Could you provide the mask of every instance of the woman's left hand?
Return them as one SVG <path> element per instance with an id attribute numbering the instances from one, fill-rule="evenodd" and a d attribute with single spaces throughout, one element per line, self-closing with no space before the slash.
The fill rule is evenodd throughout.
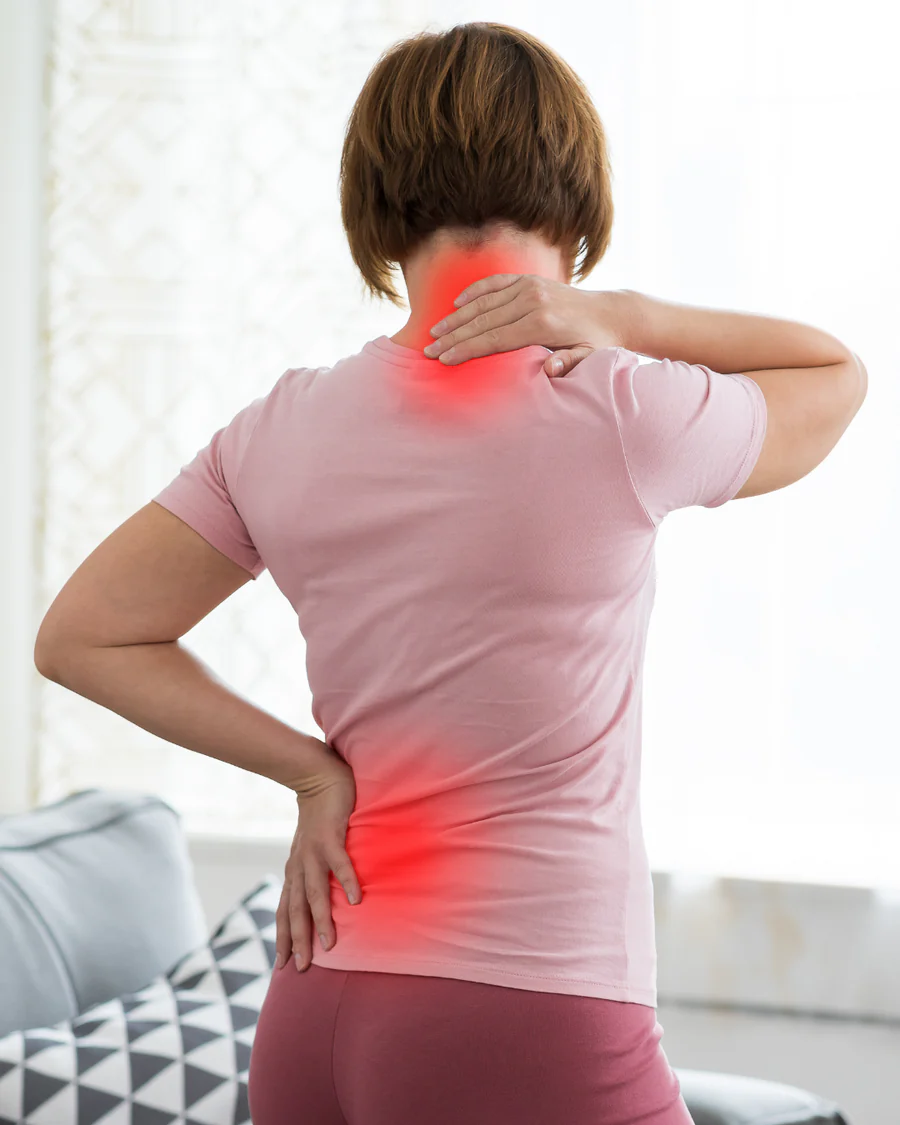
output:
<path id="1" fill-rule="evenodd" d="M 285 869 L 285 878 L 281 897 L 276 913 L 276 968 L 282 968 L 293 952 L 298 970 L 305 971 L 312 959 L 313 925 L 324 950 L 331 948 L 336 940 L 331 912 L 330 873 L 334 873 L 353 905 L 362 900 L 359 881 L 345 848 L 347 828 L 356 802 L 356 785 L 351 767 L 326 743 L 313 739 L 322 748 L 321 769 L 289 786 L 297 793 L 298 823 Z"/>
<path id="2" fill-rule="evenodd" d="M 495 274 L 478 280 L 463 290 L 453 303 L 458 307 L 430 330 L 435 339 L 425 350 L 425 355 L 451 365 L 475 358 L 518 349 L 531 345 L 543 346 L 553 353 L 544 362 L 544 372 L 551 377 L 563 377 L 597 349 L 622 346 L 622 308 L 625 303 L 620 292 L 590 291 L 538 275 Z"/>

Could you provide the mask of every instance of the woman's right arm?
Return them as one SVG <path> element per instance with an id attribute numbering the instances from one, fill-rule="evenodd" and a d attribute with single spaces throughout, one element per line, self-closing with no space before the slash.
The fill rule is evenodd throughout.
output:
<path id="1" fill-rule="evenodd" d="M 809 325 L 769 316 L 706 308 L 667 301 L 631 290 L 619 290 L 623 301 L 623 346 L 632 351 L 658 359 L 665 358 L 703 364 L 720 373 L 746 373 L 765 370 L 819 367 L 842 363 L 854 354 L 835 337 Z"/>
<path id="2" fill-rule="evenodd" d="M 831 452 L 861 406 L 867 391 L 867 371 L 858 356 L 832 335 L 806 324 L 762 315 L 704 308 L 669 302 L 630 290 L 619 290 L 616 298 L 621 304 L 621 343 L 629 351 L 659 359 L 680 360 L 690 364 L 701 364 L 723 374 L 746 374 L 761 388 L 767 404 L 767 426 L 765 440 L 756 465 L 736 498 L 757 495 L 783 488 L 807 475 Z M 609 294 L 595 294 L 605 298 L 602 315 L 609 320 Z"/>
<path id="3" fill-rule="evenodd" d="M 768 316 L 710 309 L 665 301 L 631 290 L 591 291 L 534 275 L 493 275 L 471 284 L 455 302 L 466 301 L 431 331 L 439 337 L 440 362 L 454 363 L 537 344 L 554 353 L 544 363 L 549 376 L 553 358 L 561 358 L 563 378 L 596 349 L 617 347 L 658 360 L 701 365 L 720 375 L 745 374 L 760 387 L 766 402 L 766 430 L 763 446 L 752 472 L 735 497 L 746 497 L 781 489 L 809 474 L 833 449 L 864 401 L 868 377 L 862 361 L 836 337 L 808 325 Z"/>

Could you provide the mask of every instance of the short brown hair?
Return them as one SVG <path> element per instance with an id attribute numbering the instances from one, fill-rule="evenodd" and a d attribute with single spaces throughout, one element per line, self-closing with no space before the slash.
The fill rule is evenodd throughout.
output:
<path id="1" fill-rule="evenodd" d="M 342 220 L 352 257 L 370 294 L 404 306 L 390 278 L 395 263 L 402 263 L 433 232 L 443 227 L 482 228 L 491 223 L 510 224 L 524 231 L 538 231 L 551 244 L 563 248 L 570 277 L 585 278 L 602 257 L 610 242 L 613 213 L 611 178 L 604 128 L 583 82 L 567 64 L 539 39 L 520 29 L 499 23 L 473 22 L 439 32 L 424 31 L 396 43 L 382 53 L 359 94 L 348 121 L 340 162 L 340 196 Z"/>

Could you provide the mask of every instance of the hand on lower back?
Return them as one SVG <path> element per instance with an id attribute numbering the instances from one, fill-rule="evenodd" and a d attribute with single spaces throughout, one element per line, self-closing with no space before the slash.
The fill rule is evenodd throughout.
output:
<path id="1" fill-rule="evenodd" d="M 276 968 L 280 968 L 293 954 L 297 969 L 304 971 L 311 961 L 314 932 L 318 932 L 323 949 L 331 948 L 337 941 L 331 911 L 330 875 L 332 871 L 353 905 L 361 901 L 359 881 L 345 847 L 348 824 L 356 802 L 356 785 L 351 767 L 324 742 L 321 771 L 297 781 L 298 823 L 285 869 L 285 876 L 280 903 L 276 911 Z"/>
<path id="2" fill-rule="evenodd" d="M 545 359 L 544 370 L 551 376 L 565 375 L 597 348 L 622 346 L 622 313 L 621 294 L 585 290 L 538 275 L 495 274 L 477 281 L 463 290 L 466 302 L 441 321 L 435 343 L 440 345 L 439 361 L 452 365 L 474 358 L 536 345 L 548 348 L 553 354 Z M 561 360 L 561 369 L 554 369 L 554 360 Z M 454 353 L 447 357 L 450 347 Z"/>

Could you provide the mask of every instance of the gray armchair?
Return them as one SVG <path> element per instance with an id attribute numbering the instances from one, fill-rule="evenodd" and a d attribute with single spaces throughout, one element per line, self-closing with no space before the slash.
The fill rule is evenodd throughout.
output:
<path id="1" fill-rule="evenodd" d="M 0 818 L 0 1037 L 11 1031 L 50 1026 L 124 993 L 138 990 L 207 940 L 208 934 L 178 814 L 170 805 L 151 794 L 89 789 L 21 815 Z M 835 1104 L 799 1088 L 750 1077 L 676 1068 L 684 1098 L 696 1125 L 849 1125 Z"/>

